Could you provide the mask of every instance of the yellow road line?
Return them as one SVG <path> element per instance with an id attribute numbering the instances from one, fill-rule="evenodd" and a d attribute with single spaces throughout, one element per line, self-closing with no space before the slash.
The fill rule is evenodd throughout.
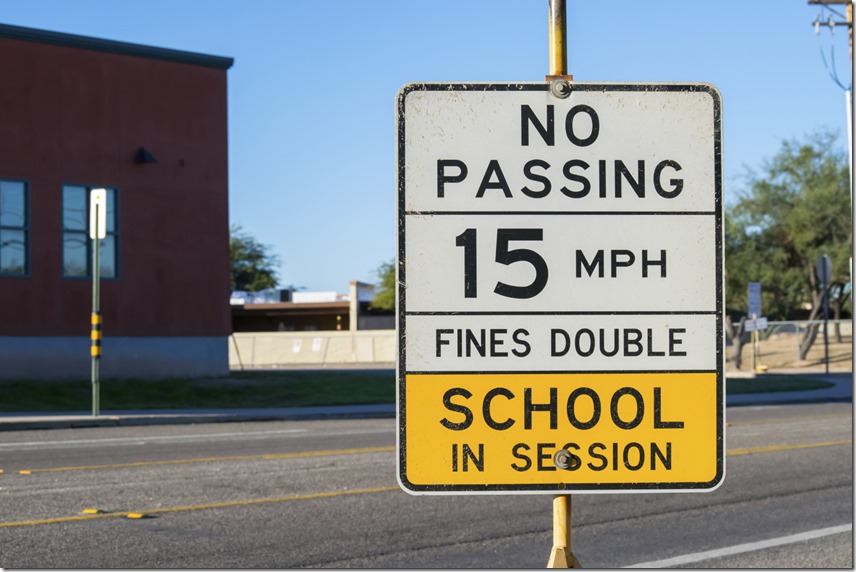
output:
<path id="1" fill-rule="evenodd" d="M 335 455 L 356 454 L 378 452 L 391 452 L 395 450 L 395 446 L 384 446 L 382 447 L 373 447 L 287 453 L 231 456 L 151 461 L 142 461 L 138 462 L 80 466 L 59 467 L 23 470 L 17 473 L 22 474 L 29 474 L 51 472 L 124 468 L 210 462 L 245 460 L 268 460 L 302 458 Z"/>
<path id="2" fill-rule="evenodd" d="M 397 491 L 400 487 L 375 488 L 310 494 L 286 497 L 233 501 L 138 511 L 114 512 L 35 520 L 4 523 L 0 523 L 0 528 L 41 525 L 110 518 L 150 515 L 255 505 L 338 497 L 343 496 Z M 843 445 L 852 445 L 852 440 L 842 440 L 810 444 L 765 446 L 727 450 L 727 456 L 735 456 L 771 452 Z M 343 454 L 382 451 L 392 451 L 395 447 L 373 447 L 375 448 L 351 449 L 268 455 L 211 458 L 219 460 L 228 459 L 264 459 L 319 456 L 327 454 Z M 156 462 L 160 464 L 182 462 L 202 462 L 202 459 Z M 120 465 L 103 465 L 96 468 L 116 466 L 136 466 L 155 463 L 136 463 Z M 70 470 L 74 468 L 43 469 L 46 470 Z"/>
<path id="3" fill-rule="evenodd" d="M 817 443 L 792 445 L 780 445 L 762 446 L 749 448 L 733 449 L 727 451 L 726 456 L 736 456 L 760 453 L 772 452 L 803 449 L 821 447 L 835 446 L 848 444 L 852 444 L 852 439 L 846 440 Z"/>
<path id="4" fill-rule="evenodd" d="M 26 526 L 40 525 L 58 523 L 63 523 L 113 517 L 124 516 L 128 513 L 108 513 L 110 514 L 86 515 L 82 515 L 67 517 L 26 521 L 4 523 L 0 523 L 0 528 Z"/>
<path id="5" fill-rule="evenodd" d="M 148 511 L 143 511 L 144 514 L 155 514 L 181 512 L 195 510 L 202 510 L 218 508 L 225 508 L 261 504 L 278 503 L 299 500 L 309 500 L 342 496 L 396 491 L 401 489 L 397 487 L 385 487 L 348 491 L 338 491 L 291 497 L 284 497 L 268 499 L 258 499 L 242 501 L 234 501 L 179 507 L 156 509 Z"/>
<path id="6" fill-rule="evenodd" d="M 852 418 L 852 414 L 828 414 L 804 416 L 773 418 L 728 422 L 725 424 L 729 427 L 735 426 L 758 425 L 766 425 L 778 423 L 787 423 L 826 419 L 843 418 Z"/>
<path id="7" fill-rule="evenodd" d="M 128 518 L 139 518 L 143 516 L 159 514 L 234 507 L 287 502 L 328 498 L 352 495 L 369 494 L 401 490 L 397 487 L 382 487 L 376 488 L 328 492 L 286 497 L 225 502 L 147 510 L 123 512 L 116 512 L 86 515 L 4 523 L 0 523 L 0 528 L 9 527 L 18 527 L 72 522 L 98 519 L 123 517 Z"/>
<path id="8" fill-rule="evenodd" d="M 394 446 L 358 448 L 274 454 L 247 455 L 168 460 L 81 466 L 57 467 L 16 471 L 20 474 L 27 475 L 36 473 L 84 470 L 93 470 L 183 464 L 245 460 L 268 460 L 306 458 L 331 455 L 357 454 L 377 452 L 392 452 L 396 450 Z M 850 444 L 852 440 L 837 441 L 811 444 L 795 445 L 778 445 L 749 448 L 733 449 L 726 451 L 727 456 L 736 456 L 759 453 Z"/>

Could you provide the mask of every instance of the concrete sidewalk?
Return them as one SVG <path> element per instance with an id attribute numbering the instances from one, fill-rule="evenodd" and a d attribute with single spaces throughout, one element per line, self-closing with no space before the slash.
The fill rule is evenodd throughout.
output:
<path id="1" fill-rule="evenodd" d="M 0 413 L 0 432 L 8 430 L 35 430 L 42 429 L 211 423 L 249 421 L 337 419 L 356 418 L 394 418 L 396 414 L 396 404 L 342 406 L 240 409 L 149 410 L 129 411 L 102 411 L 100 416 L 92 417 L 91 412 L 45 413 Z M 853 391 L 853 373 L 832 373 L 828 376 L 816 372 L 772 371 L 767 374 L 790 374 L 813 377 L 834 383 L 833 387 L 815 390 L 726 395 L 726 407 L 738 406 L 852 401 Z"/>

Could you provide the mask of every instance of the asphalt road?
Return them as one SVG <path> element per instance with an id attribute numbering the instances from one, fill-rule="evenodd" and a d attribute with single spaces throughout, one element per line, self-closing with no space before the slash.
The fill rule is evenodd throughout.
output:
<path id="1" fill-rule="evenodd" d="M 0 440 L 0 568 L 248 568 L 335 567 L 384 568 L 544 568 L 552 542 L 551 495 L 411 496 L 399 490 L 395 478 L 395 420 L 359 420 L 241 423 L 4 432 Z M 853 568 L 853 486 L 852 403 L 728 408 L 726 477 L 721 488 L 709 493 L 573 495 L 573 550 L 584 567 L 787 567 Z M 102 513 L 84 514 L 84 509 L 98 509 Z"/>

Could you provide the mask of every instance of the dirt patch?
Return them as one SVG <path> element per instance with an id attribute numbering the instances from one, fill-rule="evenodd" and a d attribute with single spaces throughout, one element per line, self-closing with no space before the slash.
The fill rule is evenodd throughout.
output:
<path id="1" fill-rule="evenodd" d="M 806 360 L 799 360 L 798 345 L 799 340 L 797 334 L 777 334 L 759 342 L 759 353 L 756 359 L 757 363 L 771 369 L 798 369 L 808 371 L 825 371 L 825 352 L 822 332 L 809 352 Z M 852 336 L 844 336 L 841 342 L 835 341 L 835 336 L 830 334 L 829 353 L 829 371 L 834 372 L 853 372 Z M 742 367 L 740 371 L 752 371 L 752 343 L 746 343 L 742 349 Z M 726 371 L 736 371 L 733 346 L 726 346 Z"/>

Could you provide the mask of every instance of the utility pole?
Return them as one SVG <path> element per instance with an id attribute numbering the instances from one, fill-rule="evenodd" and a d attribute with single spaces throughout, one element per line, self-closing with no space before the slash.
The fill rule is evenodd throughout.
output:
<path id="1" fill-rule="evenodd" d="M 851 71 L 853 67 L 853 0 L 808 0 L 808 5 L 820 5 L 828 8 L 830 12 L 834 13 L 840 17 L 839 13 L 827 7 L 831 5 L 846 5 L 845 21 L 835 21 L 831 15 L 826 22 L 821 22 L 818 14 L 813 23 L 815 33 L 819 35 L 821 26 L 828 26 L 832 34 L 836 26 L 844 26 L 848 28 Z M 845 88 L 845 96 L 848 138 L 848 160 L 850 184 L 851 206 L 851 212 L 853 207 L 852 201 L 854 178 L 853 165 L 852 98 L 852 70 L 850 86 Z M 850 281 L 852 286 L 852 272 L 853 260 L 851 255 L 850 262 Z M 824 301 L 829 293 L 824 290 Z M 837 83 L 841 85 L 836 78 Z"/>
<path id="2" fill-rule="evenodd" d="M 849 38 L 849 44 L 851 67 L 853 63 L 853 27 L 852 23 L 853 17 L 853 4 L 851 0 L 808 0 L 808 5 L 821 5 L 825 6 L 836 5 L 846 5 L 846 17 L 845 21 L 836 21 L 831 17 L 825 22 L 821 22 L 818 16 L 813 23 L 816 32 L 819 33 L 820 26 L 829 26 L 831 31 L 837 26 L 846 26 L 850 29 L 848 30 Z"/>

